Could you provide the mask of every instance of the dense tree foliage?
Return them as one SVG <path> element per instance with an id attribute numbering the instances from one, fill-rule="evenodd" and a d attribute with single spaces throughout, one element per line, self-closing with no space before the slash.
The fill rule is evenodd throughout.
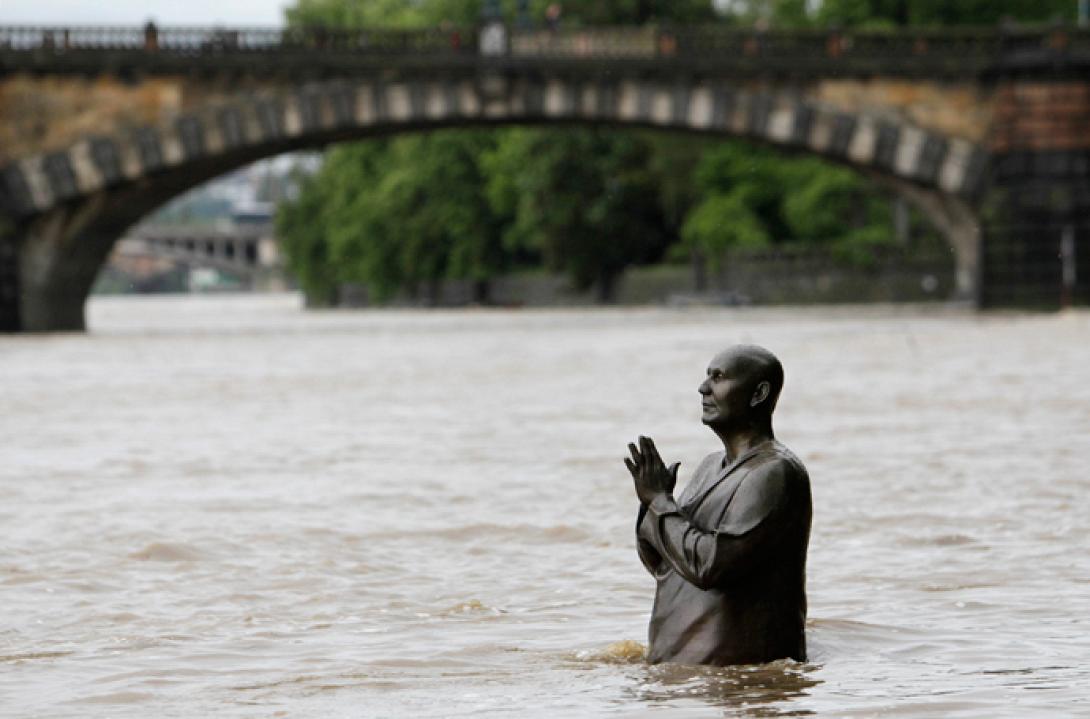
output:
<path id="1" fill-rule="evenodd" d="M 706 154 L 697 171 L 695 181 L 703 199 L 688 215 L 682 230 L 684 242 L 714 261 L 728 249 L 735 247 L 757 248 L 792 242 L 830 246 L 846 259 L 863 259 L 872 246 L 892 241 L 890 207 L 885 198 L 874 193 L 852 171 L 809 158 L 785 159 L 770 150 L 733 143 L 724 143 Z"/>
<path id="2" fill-rule="evenodd" d="M 311 305 L 329 305 L 335 302 L 339 275 L 331 258 L 328 238 L 326 204 L 323 190 L 322 175 L 301 178 L 299 196 L 293 201 L 281 203 L 277 208 L 276 223 L 277 232 L 290 267 Z"/>
<path id="3" fill-rule="evenodd" d="M 401 137 L 394 140 L 357 143 L 331 151 L 319 173 L 302 184 L 297 201 L 282 206 L 277 221 L 293 266 L 309 294 L 328 300 L 340 282 L 366 283 L 376 299 L 384 299 L 402 287 L 412 293 L 423 291 L 433 299 L 437 283 L 444 278 L 463 278 L 482 283 L 508 265 L 508 256 L 501 245 L 500 226 L 484 195 L 485 184 L 480 164 L 495 144 L 496 136 L 485 132 L 444 131 L 422 136 Z M 486 300 L 486 285 L 480 284 L 480 300 Z"/>
<path id="4" fill-rule="evenodd" d="M 401 291 L 433 298 L 438 281 L 448 277 L 473 280 L 479 300 L 487 300 L 488 279 L 511 268 L 541 265 L 567 274 L 577 288 L 597 287 L 598 297 L 608 301 L 617 276 L 632 264 L 692 257 L 698 266 L 718 263 L 727 249 L 796 243 L 827 246 L 848 261 L 865 261 L 875 246 L 895 242 L 889 200 L 853 172 L 812 158 L 787 157 L 771 149 L 744 143 L 631 131 L 520 128 L 488 131 L 451 131 L 346 145 L 330 151 L 320 172 L 302 182 L 298 198 L 281 206 L 277 221 L 291 265 L 312 301 L 332 302 L 340 283 L 365 283 L 377 299 Z M 780 0 L 612 0 L 577 3 L 563 2 L 561 26 L 704 22 L 759 23 L 772 27 L 836 26 L 882 28 L 906 25 L 994 24 L 1002 19 L 1029 22 L 1071 17 L 1075 3 L 1068 0 Z M 487 6 L 540 24 L 552 0 L 297 0 L 286 12 L 289 24 L 299 27 L 434 27 L 442 24 L 473 25 Z"/>
<path id="5" fill-rule="evenodd" d="M 373 28 L 406 28 L 435 27 L 445 22 L 468 26 L 477 22 L 480 16 L 481 0 L 426 0 L 422 2 L 413 0 L 296 0 L 294 4 L 285 9 L 286 20 L 291 27 L 326 27 L 348 29 Z"/>
<path id="6" fill-rule="evenodd" d="M 615 279 L 628 264 L 659 259 L 668 241 L 657 195 L 657 185 L 649 167 L 650 145 L 634 134 L 599 131 L 516 130 L 506 133 L 494 152 L 488 156 L 489 196 L 495 210 L 509 220 L 505 234 L 507 248 L 528 248 L 540 254 L 549 268 L 568 272 L 577 288 L 586 289 L 596 284 L 600 299 L 609 300 Z"/>

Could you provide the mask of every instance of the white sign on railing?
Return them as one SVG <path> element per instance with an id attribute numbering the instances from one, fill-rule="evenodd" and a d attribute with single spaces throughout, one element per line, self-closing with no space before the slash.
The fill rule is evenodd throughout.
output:
<path id="1" fill-rule="evenodd" d="M 481 28 L 479 38 L 479 50 L 481 55 L 486 56 L 501 56 L 507 54 L 507 33 L 505 25 L 500 22 L 491 22 L 486 24 Z"/>

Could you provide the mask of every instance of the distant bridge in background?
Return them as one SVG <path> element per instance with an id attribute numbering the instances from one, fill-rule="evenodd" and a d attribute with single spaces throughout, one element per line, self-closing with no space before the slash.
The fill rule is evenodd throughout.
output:
<path id="1" fill-rule="evenodd" d="M 158 225 L 139 225 L 120 239 L 113 248 L 111 261 L 120 267 L 134 260 L 147 259 L 186 267 L 189 271 L 214 270 L 242 283 L 248 289 L 267 290 L 286 289 L 285 269 L 278 244 L 272 234 L 270 225 L 243 225 L 199 228 Z M 201 274 L 194 274 L 190 281 L 191 289 L 199 289 Z"/>
<path id="2" fill-rule="evenodd" d="M 1089 299 L 1090 250 L 1090 32 L 1060 27 L 881 32 L 737 30 L 712 26 L 519 31 L 496 22 L 482 27 L 411 32 L 251 29 L 0 27 L 0 327 L 11 332 L 82 329 L 84 301 L 100 265 L 126 230 L 168 199 L 219 174 L 271 155 L 353 139 L 447 127 L 516 124 L 582 124 L 655 128 L 745 139 L 842 163 L 886 185 L 917 205 L 948 239 L 957 263 L 956 295 L 982 305 L 1052 305 Z"/>

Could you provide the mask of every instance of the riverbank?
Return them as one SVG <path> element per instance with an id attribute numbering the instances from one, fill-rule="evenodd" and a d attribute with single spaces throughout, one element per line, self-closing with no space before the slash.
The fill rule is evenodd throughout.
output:
<path id="1" fill-rule="evenodd" d="M 691 265 L 667 264 L 629 268 L 617 281 L 609 305 L 797 305 L 814 304 L 928 302 L 949 300 L 954 290 L 953 258 L 941 256 L 909 256 L 902 253 L 888 253 L 863 264 L 848 263 L 820 250 L 781 249 L 730 254 L 719 268 L 707 268 L 702 288 Z M 516 307 L 590 306 L 601 303 L 596 288 L 576 290 L 567 277 L 536 270 L 509 274 L 490 280 L 486 304 Z M 431 288 L 420 287 L 415 294 L 401 293 L 383 304 L 402 307 L 421 306 L 457 307 L 480 303 L 477 284 L 469 280 L 446 280 Z M 365 285 L 343 285 L 337 293 L 336 306 L 363 307 L 374 304 Z"/>

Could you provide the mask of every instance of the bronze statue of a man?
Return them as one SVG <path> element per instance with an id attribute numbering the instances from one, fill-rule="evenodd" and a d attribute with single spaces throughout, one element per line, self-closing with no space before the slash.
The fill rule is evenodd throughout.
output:
<path id="1" fill-rule="evenodd" d="M 799 459 L 773 437 L 772 416 L 783 382 L 783 368 L 775 356 L 759 346 L 736 346 L 719 353 L 708 366 L 706 379 L 699 386 L 703 410 L 702 420 L 721 440 L 725 450 L 706 456 L 677 500 L 673 495 L 679 463 L 666 467 L 650 437 L 639 437 L 639 447 L 629 443 L 631 458 L 625 459 L 641 503 L 636 524 L 638 554 L 656 580 L 657 589 L 649 627 L 649 662 L 724 665 L 762 663 L 783 658 L 805 661 L 805 563 L 811 523 L 811 498 L 808 474 Z"/>

